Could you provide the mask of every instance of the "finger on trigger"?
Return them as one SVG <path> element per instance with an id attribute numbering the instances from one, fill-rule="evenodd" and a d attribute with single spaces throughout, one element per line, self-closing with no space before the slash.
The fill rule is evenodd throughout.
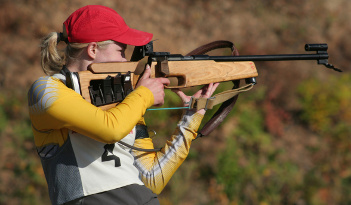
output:
<path id="1" fill-rule="evenodd" d="M 151 74 L 151 70 L 149 65 L 147 65 L 143 75 L 142 77 L 143 79 L 148 78 L 149 78 Z"/>
<path id="2" fill-rule="evenodd" d="M 170 80 L 167 78 L 158 78 L 161 83 L 167 85 L 171 84 L 170 83 Z"/>

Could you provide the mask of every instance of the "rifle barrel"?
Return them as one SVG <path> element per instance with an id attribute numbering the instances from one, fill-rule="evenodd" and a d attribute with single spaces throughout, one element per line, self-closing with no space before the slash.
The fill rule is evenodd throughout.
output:
<path id="1" fill-rule="evenodd" d="M 322 53 L 318 54 L 291 54 L 269 55 L 254 55 L 232 56 L 211 56 L 205 55 L 187 56 L 173 55 L 175 56 L 170 55 L 168 59 L 170 61 L 181 61 L 202 60 L 213 60 L 219 62 L 241 61 L 280 61 L 301 60 L 317 60 L 328 59 L 329 57 L 327 53 Z"/>
<path id="2" fill-rule="evenodd" d="M 328 46 L 327 44 L 305 44 L 305 51 L 316 51 L 316 54 L 288 54 L 266 55 L 254 55 L 232 56 L 219 56 L 199 55 L 185 56 L 178 54 L 171 54 L 168 52 L 152 52 L 152 46 L 144 54 L 149 56 L 149 61 L 162 61 L 166 60 L 171 61 L 182 61 L 205 60 L 213 60 L 217 62 L 224 62 L 247 61 L 285 61 L 308 60 L 317 60 L 317 63 L 325 65 L 325 67 L 332 69 L 339 72 L 343 71 L 337 68 L 336 68 L 331 64 L 328 63 L 329 56 L 327 52 Z"/>
<path id="3" fill-rule="evenodd" d="M 211 60 L 220 61 L 269 61 L 280 61 L 299 60 L 315 60 L 328 59 L 328 54 L 284 54 L 282 55 L 258 55 L 238 56 L 216 56 L 210 57 Z"/>

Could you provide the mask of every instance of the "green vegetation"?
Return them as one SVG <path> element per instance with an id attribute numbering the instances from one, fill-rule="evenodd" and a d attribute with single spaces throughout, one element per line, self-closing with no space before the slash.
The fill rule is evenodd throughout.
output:
<path id="1" fill-rule="evenodd" d="M 299 91 L 302 107 L 302 112 L 301 117 L 308 125 L 311 129 L 318 133 L 335 136 L 336 138 L 341 137 L 348 138 L 351 130 L 350 124 L 351 120 L 351 94 L 350 90 L 351 86 L 351 74 L 346 74 L 339 77 L 333 76 L 324 81 L 314 79 L 305 82 L 299 87 Z"/>
<path id="2" fill-rule="evenodd" d="M 46 182 L 41 167 L 39 158 L 36 155 L 34 146 L 30 121 L 28 117 L 28 112 L 24 102 L 26 102 L 25 95 L 19 93 L 1 92 L 0 96 L 6 96 L 5 100 L 0 101 L 0 125 L 1 141 L 0 148 L 1 152 L 0 169 L 1 176 L 0 181 L 0 204 L 47 204 L 42 202 L 48 201 L 48 197 L 46 193 Z"/>

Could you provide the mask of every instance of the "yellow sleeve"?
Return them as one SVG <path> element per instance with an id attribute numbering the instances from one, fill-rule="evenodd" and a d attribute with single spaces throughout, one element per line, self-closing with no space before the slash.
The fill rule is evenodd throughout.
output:
<path id="1" fill-rule="evenodd" d="M 119 104 L 115 107 L 105 111 L 95 106 L 83 99 L 81 95 L 66 87 L 60 80 L 50 77 L 40 79 L 34 83 L 29 93 L 29 106 L 31 121 L 36 130 L 41 131 L 45 131 L 69 129 L 87 136 L 104 143 L 114 143 L 125 137 L 142 118 L 147 108 L 153 104 L 153 95 L 151 91 L 145 87 L 139 87 L 131 93 Z"/>
<path id="2" fill-rule="evenodd" d="M 164 188 L 177 169 L 183 162 L 186 158 L 189 152 L 192 140 L 195 139 L 199 127 L 203 118 L 203 115 L 195 113 L 189 110 L 182 117 L 174 133 L 161 150 L 157 152 L 146 152 L 134 150 L 131 152 L 135 158 L 135 164 L 140 173 L 140 177 L 146 186 L 151 189 L 154 193 L 159 194 Z M 150 149 L 154 148 L 151 138 L 144 138 L 142 139 L 136 139 L 134 146 L 139 148 Z"/>

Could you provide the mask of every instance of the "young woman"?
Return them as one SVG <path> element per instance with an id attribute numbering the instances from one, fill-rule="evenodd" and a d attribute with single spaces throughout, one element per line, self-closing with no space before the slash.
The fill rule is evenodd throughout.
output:
<path id="1" fill-rule="evenodd" d="M 174 134 L 160 151 L 147 153 L 142 151 L 134 151 L 118 142 L 122 142 L 142 148 L 153 148 L 152 141 L 148 136 L 143 116 L 147 108 L 153 105 L 162 105 L 164 101 L 164 86 L 169 84 L 169 80 L 165 78 L 150 78 L 151 68 L 147 67 L 135 89 L 119 104 L 115 107 L 105 111 L 89 103 L 82 98 L 76 76 L 72 73 L 86 70 L 89 64 L 101 62 L 126 61 L 125 50 L 127 45 L 139 46 L 144 45 L 151 41 L 152 34 L 129 28 L 121 17 L 113 10 L 103 6 L 92 5 L 83 7 L 72 13 L 64 23 L 62 33 L 51 33 L 43 39 L 41 57 L 42 68 L 47 75 L 34 82 L 28 93 L 29 109 L 36 148 L 41 159 L 48 186 L 51 204 L 159 204 L 156 194 L 160 193 L 176 170 L 185 159 L 189 151 L 191 142 L 194 138 L 206 110 L 187 110 L 183 115 Z M 211 84 L 196 92 L 193 97 L 203 97 L 207 98 L 212 95 L 218 84 Z M 58 54 L 57 43 L 64 40 L 67 44 L 64 55 Z M 185 103 L 191 98 L 177 89 L 176 92 Z M 69 81 L 66 76 L 72 76 Z"/>

